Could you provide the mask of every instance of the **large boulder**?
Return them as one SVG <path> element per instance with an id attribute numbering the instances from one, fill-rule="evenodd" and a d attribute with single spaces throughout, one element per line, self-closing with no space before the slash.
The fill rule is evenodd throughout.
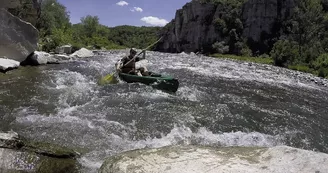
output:
<path id="1" fill-rule="evenodd" d="M 242 147 L 227 147 L 217 148 L 190 146 L 171 146 L 157 149 L 147 149 L 130 151 L 111 157 L 104 162 L 99 171 L 101 173 L 125 173 L 134 172 L 151 173 L 155 172 L 166 173 L 220 173 L 224 172 L 228 173 L 286 173 L 284 172 L 293 173 L 323 173 L 328 171 L 328 154 L 309 151 L 283 146 L 273 147 L 274 148 Z"/>
<path id="2" fill-rule="evenodd" d="M 20 65 L 24 66 L 29 65 L 33 66 L 49 64 L 56 64 L 63 63 L 71 61 L 73 57 L 63 54 L 52 54 L 44 52 L 35 51 L 35 52 L 30 55 L 27 59 L 20 63 Z"/>
<path id="3" fill-rule="evenodd" d="M 0 58 L 0 70 L 1 72 L 5 72 L 12 69 L 18 68 L 20 64 L 20 62 L 13 60 L 5 58 Z"/>
<path id="4" fill-rule="evenodd" d="M 58 54 L 71 54 L 72 52 L 72 48 L 74 48 L 70 45 L 66 45 L 58 47 L 55 49 L 55 53 Z"/>
<path id="5" fill-rule="evenodd" d="M 22 151 L 17 151 L 12 149 L 0 148 L 0 172 L 20 173 L 25 172 L 53 173 L 68 172 L 76 173 L 80 172 L 78 170 L 77 161 L 73 159 L 58 159 L 33 153 Z"/>
<path id="6" fill-rule="evenodd" d="M 75 57 L 78 58 L 85 58 L 94 56 L 94 53 L 91 51 L 85 48 L 81 48 L 81 49 L 75 52 L 71 55 L 69 56 L 73 58 Z"/>
<path id="7" fill-rule="evenodd" d="M 0 8 L 4 8 L 8 11 L 15 16 L 20 18 L 21 19 L 30 23 L 35 26 L 40 15 L 41 11 L 41 1 L 39 0 L 1 0 L 0 3 Z"/>
<path id="8" fill-rule="evenodd" d="M 64 148 L 50 144 L 34 142 L 28 141 L 21 138 L 16 132 L 2 133 L 0 131 L 0 172 L 8 172 L 12 173 L 29 172 L 49 173 L 70 172 L 75 173 L 79 172 L 80 165 L 76 159 L 79 154 L 69 149 Z"/>
<path id="9" fill-rule="evenodd" d="M 15 60 L 21 62 L 24 60 L 32 53 L 37 49 L 38 35 L 38 31 L 34 26 L 29 23 L 22 20 L 17 17 L 13 16 L 13 15 L 3 8 L 1 8 L 0 11 L 0 56 L 6 56 L 7 58 Z"/>
<path id="10" fill-rule="evenodd" d="M 43 52 L 36 51 L 30 55 L 27 59 L 22 62 L 21 63 L 22 66 L 30 65 L 34 66 L 38 65 L 53 64 L 58 64 L 59 62 L 59 60 L 55 58 L 55 56 L 45 52 Z"/>

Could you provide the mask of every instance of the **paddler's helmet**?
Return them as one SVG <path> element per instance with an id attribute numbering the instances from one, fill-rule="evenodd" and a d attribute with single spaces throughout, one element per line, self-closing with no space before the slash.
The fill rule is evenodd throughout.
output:
<path id="1" fill-rule="evenodd" d="M 130 50 L 130 54 L 136 54 L 137 52 L 137 50 L 135 48 L 131 48 Z"/>

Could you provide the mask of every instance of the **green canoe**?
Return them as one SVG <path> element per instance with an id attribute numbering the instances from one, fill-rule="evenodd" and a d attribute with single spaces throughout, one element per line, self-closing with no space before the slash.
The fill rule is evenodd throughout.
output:
<path id="1" fill-rule="evenodd" d="M 163 75 L 151 72 L 150 71 L 150 76 L 140 76 L 124 73 L 118 73 L 120 79 L 128 83 L 141 83 L 152 86 L 154 88 L 170 92 L 176 92 L 178 89 L 179 85 L 179 81 L 176 79 L 170 76 L 163 76 Z"/>

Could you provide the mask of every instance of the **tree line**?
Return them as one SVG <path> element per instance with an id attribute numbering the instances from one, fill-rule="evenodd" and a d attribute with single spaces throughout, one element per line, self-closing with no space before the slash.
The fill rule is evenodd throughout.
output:
<path id="1" fill-rule="evenodd" d="M 221 14 L 219 18 L 214 19 L 213 24 L 216 27 L 217 33 L 221 35 L 224 39 L 213 44 L 212 49 L 215 53 L 226 54 L 232 54 L 246 56 L 256 56 L 260 58 L 269 57 L 273 59 L 274 65 L 285 67 L 306 72 L 313 73 L 321 77 L 328 77 L 328 0 L 301 0 L 295 1 L 295 7 L 291 10 L 290 15 L 283 19 L 278 19 L 272 29 L 272 33 L 265 36 L 261 43 L 257 44 L 246 38 L 242 37 L 243 28 L 242 17 L 242 5 L 247 1 L 243 0 L 200 0 L 201 3 L 212 3 L 223 6 Z"/>
<path id="2" fill-rule="evenodd" d="M 57 0 L 43 0 L 41 3 L 41 11 L 39 19 L 36 25 L 37 28 L 40 32 L 39 43 L 40 47 L 39 49 L 43 51 L 53 51 L 56 47 L 67 44 L 71 44 L 76 49 L 83 47 L 94 49 L 119 49 L 129 47 L 144 48 L 152 42 L 158 39 L 158 33 L 162 27 L 139 27 L 124 25 L 125 26 L 110 27 L 100 24 L 98 16 L 93 16 L 89 15 L 82 17 L 79 23 L 71 25 L 69 13 L 64 5 L 60 4 Z"/>

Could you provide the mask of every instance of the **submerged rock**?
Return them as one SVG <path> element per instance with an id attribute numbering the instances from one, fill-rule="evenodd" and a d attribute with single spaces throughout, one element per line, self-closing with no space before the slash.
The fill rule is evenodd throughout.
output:
<path id="1" fill-rule="evenodd" d="M 20 64 L 20 62 L 13 60 L 5 58 L 0 58 L 0 72 L 5 72 L 12 69 L 18 68 Z"/>
<path id="2" fill-rule="evenodd" d="M 310 172 L 326 172 L 328 169 L 328 154 L 314 152 L 283 146 L 269 148 L 247 147 L 228 147 L 216 148 L 189 146 L 171 146 L 157 149 L 148 149 L 129 151 L 116 156 L 111 157 L 104 162 L 99 171 L 101 173 L 123 173 L 134 172 L 151 173 L 155 172 L 168 173 L 220 173 L 225 172 L 234 173 L 238 173 L 242 172 L 246 173 L 278 173 L 287 172 L 291 173 Z"/>
<path id="3" fill-rule="evenodd" d="M 38 32 L 36 28 L 31 24 L 20 19 L 14 16 L 3 8 L 0 8 L 0 56 L 5 56 L 16 61 L 22 62 L 32 53 L 37 49 L 38 36 Z"/>
<path id="4" fill-rule="evenodd" d="M 24 172 L 38 172 L 42 173 L 63 172 L 79 172 L 80 166 L 76 159 L 80 154 L 73 150 L 47 143 L 33 142 L 22 139 L 17 133 L 13 132 L 7 133 L 0 133 L 0 172 L 9 172 L 13 173 Z"/>
<path id="5" fill-rule="evenodd" d="M 72 58 L 71 57 L 67 55 L 56 54 L 52 56 L 56 59 L 58 60 L 56 61 L 64 62 L 72 60 Z"/>
<path id="6" fill-rule="evenodd" d="M 10 149 L 0 148 L 0 159 L 1 157 L 0 166 L 0 172 L 5 172 L 16 173 L 27 172 L 50 173 L 71 172 L 73 173 L 78 172 L 78 168 L 77 163 L 74 159 L 61 159 L 53 158 L 46 156 L 39 155 L 35 153 L 28 152 L 22 151 L 17 151 Z"/>
<path id="7" fill-rule="evenodd" d="M 0 148 L 19 148 L 23 146 L 23 142 L 20 140 L 18 134 L 16 132 L 10 131 L 12 132 L 4 133 L 0 133 Z"/>

